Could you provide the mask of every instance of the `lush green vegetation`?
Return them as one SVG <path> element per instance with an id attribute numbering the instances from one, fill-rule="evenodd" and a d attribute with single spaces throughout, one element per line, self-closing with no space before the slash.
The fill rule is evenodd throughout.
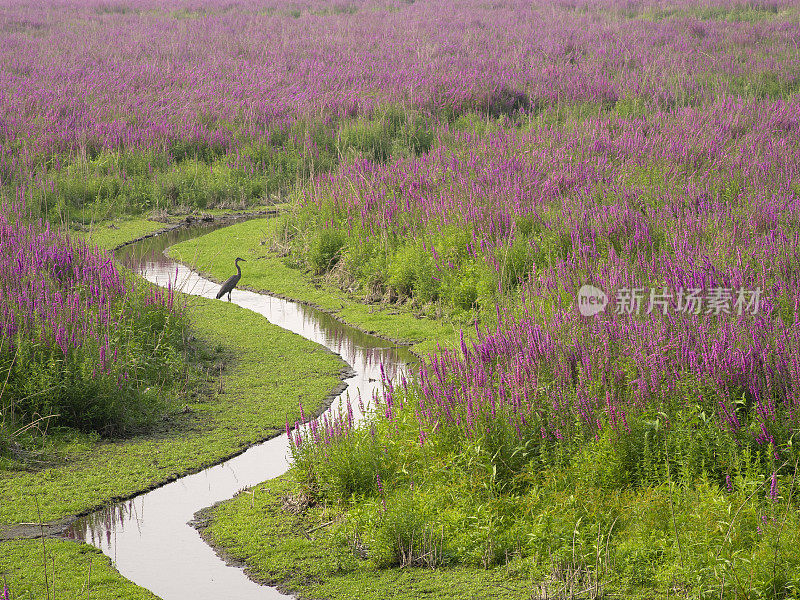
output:
<path id="1" fill-rule="evenodd" d="M 461 426 L 442 418 L 427 428 L 418 416 L 432 409 L 419 390 L 400 391 L 364 426 L 337 436 L 333 431 L 307 436 L 296 449 L 293 493 L 311 507 L 325 506 L 336 515 L 334 527 L 342 554 L 361 552 L 368 564 L 379 568 L 412 566 L 445 569 L 455 565 L 505 569 L 531 581 L 564 588 L 566 574 L 572 573 L 581 584 L 632 595 L 678 591 L 693 597 L 793 597 L 800 589 L 800 554 L 793 543 L 800 531 L 796 505 L 798 487 L 794 477 L 796 464 L 774 464 L 775 453 L 759 456 L 757 446 L 736 445 L 705 414 L 687 409 L 659 415 L 627 416 L 627 431 L 606 426 L 597 436 L 566 435 L 561 439 L 546 436 L 532 414 L 528 427 L 515 421 L 511 412 L 498 401 L 496 419 L 480 414 L 476 402 L 474 423 L 465 412 Z M 231 526 L 226 512 L 219 527 Z M 366 565 L 354 564 L 348 569 L 356 573 Z"/>
<path id="2" fill-rule="evenodd" d="M 299 415 L 298 398 L 302 397 L 310 412 L 321 406 L 322 399 L 337 385 L 341 360 L 330 353 L 264 321 L 261 317 L 237 306 L 192 297 L 186 308 L 192 320 L 190 335 L 197 337 L 190 354 L 186 378 L 180 382 L 165 419 L 147 433 L 123 439 L 104 440 L 99 437 L 72 432 L 51 433 L 42 440 L 27 469 L 9 470 L 20 461 L 6 458 L 4 475 L 0 480 L 0 523 L 37 522 L 36 501 L 40 505 L 43 518 L 48 520 L 87 511 L 117 497 L 128 496 L 166 481 L 175 475 L 191 472 L 215 463 L 253 443 L 273 436 Z M 307 366 L 303 373 L 294 372 L 297 363 Z"/>
<path id="3" fill-rule="evenodd" d="M 609 484 L 600 443 L 568 469 L 545 471 L 520 494 L 497 493 L 486 468 L 465 468 L 463 456 L 452 467 L 436 456 L 433 468 L 417 471 L 414 487 L 391 481 L 383 490 L 356 496 L 343 503 L 319 503 L 298 491 L 296 473 L 258 486 L 216 509 L 204 536 L 245 563 L 257 579 L 281 584 L 312 598 L 342 597 L 353 598 L 517 598 L 668 597 L 701 597 L 796 598 L 800 557 L 794 547 L 799 525 L 789 486 L 782 487 L 778 502 L 763 498 L 770 481 L 738 479 L 730 493 L 707 481 L 682 482 L 678 473 L 672 481 L 633 489 Z"/>
<path id="4" fill-rule="evenodd" d="M 306 498 L 296 495 L 296 484 L 292 478 L 284 476 L 245 492 L 211 512 L 209 526 L 200 531 L 206 540 L 222 548 L 238 559 L 245 560 L 252 577 L 259 581 L 280 585 L 310 598 L 361 598 L 378 600 L 386 598 L 415 600 L 419 598 L 453 599 L 510 598 L 530 598 L 530 580 L 506 569 L 489 570 L 459 567 L 434 570 L 412 566 L 401 569 L 378 569 L 374 562 L 361 560 L 351 544 L 354 531 L 344 526 L 340 509 L 332 505 L 308 504 Z"/>
<path id="5" fill-rule="evenodd" d="M 306 182 L 313 174 L 331 171 L 344 159 L 363 156 L 382 162 L 398 156 L 412 156 L 429 151 L 434 141 L 434 134 L 423 114 L 391 105 L 370 115 L 340 120 L 298 120 L 289 125 L 276 127 L 262 139 L 237 147 L 235 151 L 213 143 L 173 141 L 167 149 L 142 151 L 137 149 L 97 150 L 86 155 L 58 154 L 42 157 L 38 167 L 46 170 L 48 182 L 44 185 L 39 181 L 27 182 L 23 173 L 11 173 L 12 179 L 6 182 L 10 187 L 17 178 L 18 189 L 24 190 L 30 205 L 53 222 L 78 222 L 84 224 L 127 215 L 153 215 L 163 218 L 171 214 L 226 209 L 239 209 L 282 202 L 298 182 Z"/>

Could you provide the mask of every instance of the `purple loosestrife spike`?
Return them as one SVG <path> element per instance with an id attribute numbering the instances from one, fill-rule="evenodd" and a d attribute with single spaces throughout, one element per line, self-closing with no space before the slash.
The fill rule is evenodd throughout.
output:
<path id="1" fill-rule="evenodd" d="M 777 502 L 779 497 L 779 491 L 777 478 L 777 474 L 774 470 L 771 477 L 771 484 L 768 496 L 773 502 Z"/>
<path id="2" fill-rule="evenodd" d="M 299 428 L 295 430 L 296 434 L 294 440 L 294 446 L 296 449 L 300 449 L 302 445 L 303 441 L 303 439 L 300 432 Z"/>
<path id="3" fill-rule="evenodd" d="M 380 475 L 379 473 L 376 473 L 376 479 L 377 487 L 379 494 L 381 498 L 383 512 L 385 513 L 387 509 L 385 497 Z"/>

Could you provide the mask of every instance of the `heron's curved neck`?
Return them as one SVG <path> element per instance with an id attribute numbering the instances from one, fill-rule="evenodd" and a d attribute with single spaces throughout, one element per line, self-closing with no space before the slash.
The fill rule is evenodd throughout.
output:
<path id="1" fill-rule="evenodd" d="M 235 263 L 237 269 L 237 273 L 240 277 L 241 275 L 241 270 L 238 259 Z"/>

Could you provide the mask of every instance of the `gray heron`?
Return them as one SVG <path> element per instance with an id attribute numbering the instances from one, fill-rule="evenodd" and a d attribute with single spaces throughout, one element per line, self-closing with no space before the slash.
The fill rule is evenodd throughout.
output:
<path id="1" fill-rule="evenodd" d="M 239 261 L 247 262 L 245 259 L 237 257 L 235 260 L 235 265 L 237 269 L 237 274 L 233 275 L 222 284 L 216 298 L 220 299 L 223 295 L 227 294 L 229 303 L 231 300 L 231 292 L 238 283 L 241 278 L 241 269 L 239 265 Z"/>

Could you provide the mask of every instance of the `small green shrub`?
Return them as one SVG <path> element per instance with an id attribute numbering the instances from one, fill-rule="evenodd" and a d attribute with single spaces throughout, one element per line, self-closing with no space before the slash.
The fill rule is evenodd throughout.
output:
<path id="1" fill-rule="evenodd" d="M 390 268 L 388 284 L 394 288 L 400 296 L 410 296 L 416 287 L 419 275 L 419 270 L 418 265 L 419 255 L 415 246 L 404 246 L 393 255 Z"/>
<path id="2" fill-rule="evenodd" d="M 452 552 L 449 547 L 451 537 L 445 527 L 439 525 L 436 515 L 441 507 L 442 498 L 437 495 L 422 495 L 414 489 L 405 488 L 395 490 L 389 496 L 383 495 L 364 504 L 349 517 L 368 549 L 368 556 L 378 568 L 394 567 L 423 567 L 434 568 L 443 566 L 452 562 Z"/>
<path id="3" fill-rule="evenodd" d="M 391 131 L 381 119 L 375 120 L 357 121 L 346 125 L 340 130 L 339 139 L 339 149 L 343 153 L 351 149 L 363 153 L 376 162 L 382 163 L 387 161 L 391 154 L 392 140 Z"/>
<path id="4" fill-rule="evenodd" d="M 332 229 L 321 229 L 312 240 L 308 256 L 310 265 L 317 275 L 323 274 L 331 270 L 337 263 L 341 257 L 341 253 L 345 243 L 345 235 L 340 231 Z"/>
<path id="5" fill-rule="evenodd" d="M 210 163 L 226 154 L 227 149 L 219 143 L 200 139 L 190 140 L 177 139 L 172 141 L 169 146 L 168 152 L 175 162 L 180 162 L 193 160 Z"/>
<path id="6" fill-rule="evenodd" d="M 527 279 L 534 271 L 536 266 L 532 255 L 527 237 L 523 236 L 516 236 L 510 246 L 501 246 L 498 250 L 498 261 L 501 266 L 500 276 L 506 289 L 512 289 Z"/>
<path id="7" fill-rule="evenodd" d="M 443 279 L 441 295 L 447 300 L 449 304 L 457 309 L 467 311 L 475 307 L 478 297 L 478 288 L 479 274 L 474 264 L 470 263 L 460 270 L 447 276 Z"/>

